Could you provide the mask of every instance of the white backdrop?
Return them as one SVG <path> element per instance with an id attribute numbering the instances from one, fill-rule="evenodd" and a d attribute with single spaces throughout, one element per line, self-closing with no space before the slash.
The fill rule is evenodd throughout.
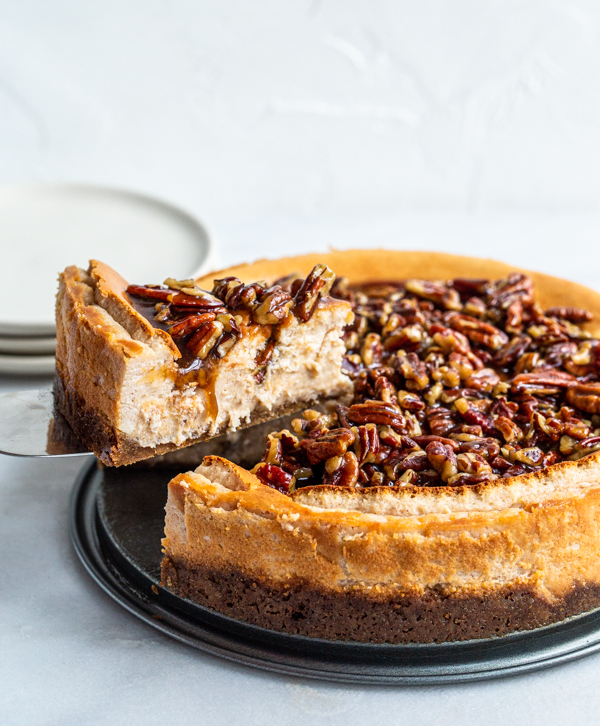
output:
<path id="1" fill-rule="evenodd" d="M 100 182 L 148 191 L 178 202 L 211 220 L 262 214 L 390 214 L 408 210 L 495 211 L 574 211 L 595 209 L 600 193 L 600 51 L 599 38 L 600 4 L 592 0 L 553 1 L 487 0 L 266 0 L 252 2 L 237 0 L 0 0 L 0 183 L 34 180 Z"/>
<path id="2" fill-rule="evenodd" d="M 189 0 L 0 0 L 0 183 L 77 180 L 147 191 L 182 205 L 204 218 L 220 237 L 222 263 L 333 246 L 373 246 L 429 248 L 498 258 L 600 287 L 600 133 L 600 3 L 596 0 Z M 68 539 L 68 496 L 79 460 L 17 460 L 0 458 L 0 531 L 4 533 L 0 577 L 0 713 L 3 726 L 203 723 L 272 726 L 390 725 L 547 726 L 598 722 L 600 655 L 545 672 L 480 684 L 414 689 L 371 688 L 308 682 L 246 668 L 198 653 L 155 632 L 110 601 L 80 567 Z M 26 387 L 23 380 L 0 379 L 0 391 Z M 82 242 L 80 265 L 93 252 Z M 31 380 L 29 386 L 47 385 L 49 380 Z"/>

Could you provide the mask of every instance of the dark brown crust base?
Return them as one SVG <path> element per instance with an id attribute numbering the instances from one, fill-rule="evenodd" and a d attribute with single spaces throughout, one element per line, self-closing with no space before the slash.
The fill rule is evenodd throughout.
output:
<path id="1" fill-rule="evenodd" d="M 71 388 L 67 389 L 57 373 L 54 385 L 54 396 L 57 409 L 65 418 L 79 440 L 107 466 L 123 466 L 198 443 L 203 441 L 207 441 L 228 432 L 225 426 L 213 434 L 207 434 L 201 437 L 188 439 L 183 446 L 172 443 L 162 444 L 155 447 L 143 447 L 113 427 L 110 422 L 95 409 L 89 407 L 84 399 Z M 315 404 L 322 404 L 339 399 L 326 399 L 317 401 L 299 401 L 272 411 L 258 411 L 249 422 L 243 424 L 238 428 L 245 428 L 294 413 Z"/>
<path id="2" fill-rule="evenodd" d="M 301 582 L 294 583 L 284 589 L 271 587 L 234 572 L 227 573 L 210 571 L 204 568 L 192 568 L 164 557 L 162 564 L 162 582 L 173 593 L 234 618 L 265 628 L 330 640 L 382 643 L 434 643 L 478 639 L 504 635 L 519 630 L 529 630 L 561 621 L 568 617 L 600 607 L 600 586 L 580 586 L 573 589 L 559 604 L 552 605 L 527 588 L 506 586 L 492 594 L 477 597 L 445 592 L 441 589 L 419 595 L 400 593 L 392 599 L 379 599 L 349 592 L 336 596 L 305 587 Z"/>

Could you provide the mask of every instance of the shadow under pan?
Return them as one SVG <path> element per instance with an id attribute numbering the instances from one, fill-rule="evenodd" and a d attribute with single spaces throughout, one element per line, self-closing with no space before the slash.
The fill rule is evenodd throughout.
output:
<path id="1" fill-rule="evenodd" d="M 86 463 L 75 482 L 71 497 L 70 531 L 75 550 L 89 573 L 105 592 L 130 612 L 154 628 L 195 648 L 236 662 L 274 672 L 323 680 L 376 685 L 429 685 L 473 681 L 518 674 L 564 663 L 600 650 L 600 609 L 544 628 L 490 639 L 441 644 L 388 645 L 324 640 L 268 630 L 236 620 L 173 595 L 160 585 L 161 543 L 168 481 L 182 469 L 134 467 L 105 470 L 92 461 Z"/>

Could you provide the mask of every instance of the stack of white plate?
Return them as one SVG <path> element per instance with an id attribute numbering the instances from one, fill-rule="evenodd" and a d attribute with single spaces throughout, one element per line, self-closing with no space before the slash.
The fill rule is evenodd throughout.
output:
<path id="1" fill-rule="evenodd" d="M 89 259 L 99 259 L 113 267 L 130 282 L 140 284 L 159 284 L 167 277 L 184 278 L 198 276 L 215 268 L 216 253 L 211 237 L 205 226 L 184 211 L 162 201 L 138 194 L 113 189 L 83 185 L 30 185 L 15 187 L 0 187 L 0 268 L 3 273 L 0 283 L 0 374 L 42 375 L 53 373 L 55 341 L 54 305 L 58 273 L 70 264 L 87 268 Z"/>

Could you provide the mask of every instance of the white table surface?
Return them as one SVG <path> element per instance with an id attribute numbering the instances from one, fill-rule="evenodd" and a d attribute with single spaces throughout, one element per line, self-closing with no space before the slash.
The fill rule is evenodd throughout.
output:
<path id="1" fill-rule="evenodd" d="M 21 459 L 0 456 L 0 526 L 3 548 L 0 564 L 0 723 L 5 724 L 161 724 L 231 724 L 283 726 L 289 724 L 412 724 L 479 724 L 534 724 L 597 723 L 600 706 L 600 655 L 534 674 L 475 684 L 412 688 L 345 686 L 282 676 L 232 664 L 184 646 L 140 622 L 105 595 L 84 571 L 73 551 L 68 536 L 68 499 L 73 480 L 83 463 L 82 459 Z M 557 216 L 500 216 L 479 218 L 450 215 L 343 219 L 332 218 L 212 220 L 222 242 L 221 259 L 224 265 L 249 258 L 323 249 L 364 246 L 434 249 L 495 257 L 570 278 L 600 288 L 599 216 L 577 214 Z M 0 377 L 0 391 L 49 385 L 48 379 L 24 379 Z"/>

